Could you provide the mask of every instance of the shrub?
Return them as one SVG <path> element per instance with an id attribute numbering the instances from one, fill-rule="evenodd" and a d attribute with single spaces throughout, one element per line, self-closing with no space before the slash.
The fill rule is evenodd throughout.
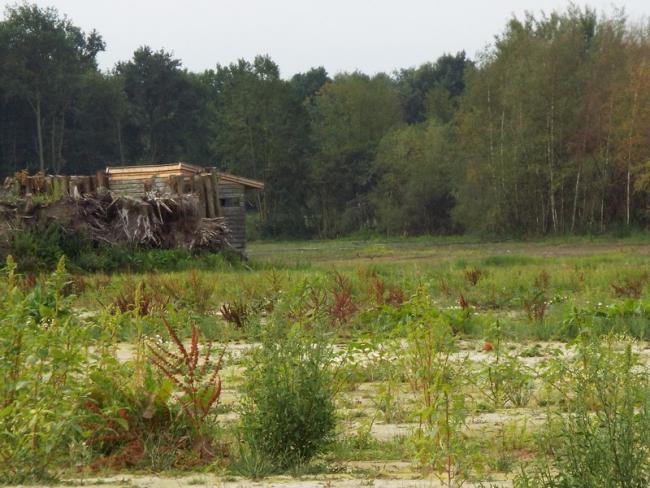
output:
<path id="1" fill-rule="evenodd" d="M 522 297 L 522 301 L 524 310 L 531 321 L 539 322 L 543 321 L 548 307 L 548 303 L 543 291 L 538 289 L 534 289 Z"/>
<path id="2" fill-rule="evenodd" d="M 608 488 L 623 487 L 639 488 L 648 486 L 650 479 L 650 381 L 638 358 L 632 352 L 632 346 L 629 342 L 622 345 L 616 338 L 610 336 L 601 341 L 583 335 L 578 343 L 576 359 L 567 364 L 566 359 L 556 360 L 550 368 L 549 379 L 554 388 L 562 393 L 569 414 L 554 413 L 549 418 L 548 431 L 552 433 L 542 447 L 553 455 L 553 465 L 543 462 L 538 463 L 536 469 L 523 472 L 516 485 L 522 487 L 550 487 L 584 488 L 596 486 Z"/>
<path id="3" fill-rule="evenodd" d="M 78 233 L 73 236 L 54 221 L 40 221 L 28 227 L 18 226 L 9 233 L 6 249 L 2 248 L 4 260 L 9 253 L 16 261 L 21 272 L 33 271 L 37 272 L 54 270 L 61 256 L 66 256 L 68 267 L 74 271 L 99 272 L 114 272 L 120 270 L 127 270 L 132 272 L 175 271 L 198 268 L 209 270 L 230 269 L 243 266 L 241 258 L 238 254 L 227 252 L 194 254 L 186 249 L 162 249 L 134 248 L 123 245 L 100 244 L 93 242 L 85 235 Z"/>
<path id="4" fill-rule="evenodd" d="M 642 294 L 644 286 L 648 280 L 648 274 L 645 272 L 638 276 L 629 276 L 617 283 L 612 283 L 611 287 L 615 296 L 618 297 L 639 299 Z"/>
<path id="5" fill-rule="evenodd" d="M 352 285 L 349 279 L 337 272 L 334 277 L 335 285 L 332 289 L 332 304 L 330 305 L 329 312 L 332 322 L 337 325 L 347 324 L 359 309 L 353 298 L 353 294 Z"/>
<path id="6" fill-rule="evenodd" d="M 241 420 L 244 440 L 252 450 L 261 453 L 278 472 L 306 462 L 323 450 L 333 435 L 335 424 L 333 353 L 329 340 L 317 326 L 307 333 L 300 323 L 292 327 L 281 326 L 272 322 L 263 333 L 261 346 L 251 352 L 247 362 Z"/>
<path id="7" fill-rule="evenodd" d="M 576 338 L 580 332 L 587 331 L 592 335 L 624 334 L 631 337 L 640 338 L 646 338 L 650 329 L 650 307 L 643 301 L 629 299 L 622 302 L 604 305 L 600 304 L 582 307 L 572 307 L 566 311 L 565 316 L 557 333 L 557 337 Z"/>
<path id="8" fill-rule="evenodd" d="M 460 485 L 468 478 L 474 459 L 474 454 L 463 433 L 466 424 L 468 412 L 465 388 L 468 366 L 466 362 L 452 357 L 457 350 L 453 326 L 447 316 L 440 314 L 432 305 L 429 297 L 420 293 L 411 302 L 412 312 L 411 319 L 404 323 L 406 335 L 406 346 L 401 359 L 406 377 L 416 400 L 419 427 L 415 431 L 412 439 L 417 461 L 422 465 L 434 470 L 444 472 L 444 480 L 448 486 Z"/>
<path id="9" fill-rule="evenodd" d="M 75 258 L 87 245 L 84 239 L 70 239 L 59 225 L 47 222 L 37 222 L 33 228 L 19 226 L 10 233 L 9 240 L 9 251 L 18 264 L 18 268 L 22 271 L 40 271 L 44 269 L 51 270 L 55 268 L 60 257 L 65 254 Z"/>
<path id="10" fill-rule="evenodd" d="M 481 269 L 477 267 L 471 267 L 473 268 L 468 268 L 464 270 L 464 275 L 467 282 L 472 286 L 476 286 L 481 279 L 485 276 L 485 272 Z"/>
<path id="11" fill-rule="evenodd" d="M 159 381 L 150 367 L 146 368 L 141 383 L 135 383 L 131 365 L 115 362 L 108 371 L 95 371 L 92 375 L 87 398 L 82 405 L 86 413 L 86 418 L 83 426 L 90 434 L 83 444 L 89 452 L 91 461 L 89 464 L 92 469 L 109 468 L 116 469 L 146 465 L 154 469 L 168 469 L 173 466 L 179 454 L 191 449 L 190 443 L 192 427 L 182 414 L 180 406 L 170 401 L 173 386 L 170 380 Z"/>
<path id="12" fill-rule="evenodd" d="M 69 458 L 69 445 L 81 440 L 83 415 L 78 410 L 79 400 L 84 394 L 84 366 L 87 362 L 88 348 L 90 344 L 90 330 L 88 324 L 76 319 L 69 300 L 62 292 L 68 280 L 63 257 L 59 262 L 55 272 L 28 291 L 20 290 L 15 261 L 10 256 L 7 260 L 6 274 L 0 295 L 0 400 L 0 481 L 13 483 L 37 480 L 53 476 L 53 466 Z"/>
<path id="13" fill-rule="evenodd" d="M 117 293 L 111 304 L 112 309 L 117 313 L 123 313 L 133 312 L 134 314 L 142 317 L 150 315 L 157 311 L 164 309 L 169 298 L 157 293 L 154 293 L 144 280 L 137 282 L 131 279 L 127 279 L 122 285 L 120 290 Z"/>
<path id="14" fill-rule="evenodd" d="M 532 375 L 527 371 L 519 358 L 512 354 L 504 351 L 503 332 L 499 321 L 491 328 L 490 341 L 485 342 L 484 351 L 493 353 L 493 359 L 487 363 L 480 373 L 479 383 L 485 395 L 495 408 L 501 408 L 508 404 L 517 407 L 523 407 L 528 404 L 534 387 Z"/>
<path id="15" fill-rule="evenodd" d="M 210 301 L 215 291 L 217 283 L 213 278 L 193 268 L 181 276 L 175 275 L 162 276 L 156 275 L 152 275 L 149 280 L 158 290 L 159 295 L 167 296 L 173 298 L 174 302 L 184 307 L 193 309 L 200 313 L 206 313 L 210 307 Z"/>
<path id="16" fill-rule="evenodd" d="M 191 331 L 191 340 L 189 349 L 184 346 L 177 333 L 167 320 L 163 316 L 163 321 L 172 343 L 177 350 L 173 351 L 161 341 L 149 341 L 148 346 L 151 353 L 151 361 L 163 375 L 167 379 L 173 384 L 174 389 L 178 390 L 173 396 L 182 409 L 193 428 L 193 447 L 203 461 L 213 458 L 212 440 L 205 432 L 206 419 L 213 411 L 221 395 L 221 380 L 220 375 L 225 348 L 222 350 L 215 361 L 211 361 L 212 347 L 211 341 L 201 347 L 199 328 L 192 322 Z"/>
<path id="17" fill-rule="evenodd" d="M 221 305 L 220 310 L 223 319 L 227 322 L 233 324 L 240 329 L 244 329 L 247 322 L 250 311 L 248 305 L 242 301 L 236 301 L 231 304 L 225 303 Z"/>

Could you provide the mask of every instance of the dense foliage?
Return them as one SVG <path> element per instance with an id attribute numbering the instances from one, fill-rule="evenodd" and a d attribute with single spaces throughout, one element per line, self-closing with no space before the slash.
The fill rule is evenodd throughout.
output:
<path id="1" fill-rule="evenodd" d="M 93 469 L 144 466 L 154 469 L 205 463 L 215 456 L 216 407 L 221 393 L 220 373 L 223 354 L 211 353 L 211 345 L 202 343 L 199 330 L 193 325 L 190 347 L 185 348 L 171 325 L 163 319 L 168 333 L 153 319 L 147 324 L 159 333 L 144 336 L 145 323 L 140 314 L 145 298 L 141 288 L 135 294 L 136 307 L 121 312 L 115 305 L 93 318 L 81 318 L 73 307 L 73 280 L 66 270 L 64 257 L 59 262 L 54 273 L 41 279 L 17 273 L 15 262 L 10 256 L 0 278 L 0 354 L 0 421 L 0 482 L 13 484 L 56 477 L 61 470 L 76 463 Z M 135 350 L 132 361 L 119 362 L 116 356 L 118 331 L 125 322 L 133 329 Z"/>
<path id="2" fill-rule="evenodd" d="M 242 404 L 242 425 L 243 437 L 251 450 L 256 452 L 272 466 L 281 470 L 304 463 L 323 450 L 327 443 L 333 439 L 336 424 L 334 396 L 335 388 L 332 369 L 333 354 L 329 342 L 324 334 L 305 330 L 303 323 L 291 326 L 271 324 L 266 327 L 262 337 L 262 345 L 249 358 L 245 374 L 244 397 Z"/>
<path id="3" fill-rule="evenodd" d="M 260 210 L 259 231 L 268 236 L 331 237 L 360 231 L 383 232 L 389 235 L 461 232 L 507 235 L 598 232 L 647 225 L 650 182 L 650 31 L 627 20 L 620 12 L 601 17 L 588 8 L 510 20 L 495 42 L 473 61 L 460 52 L 420 66 L 372 76 L 357 72 L 329 76 L 321 67 L 283 79 L 278 66 L 266 55 L 197 73 L 189 72 L 170 53 L 143 46 L 109 72 L 99 72 L 95 56 L 106 47 L 98 32 L 85 33 L 56 11 L 25 4 L 7 8 L 0 32 L 0 175 L 22 170 L 89 174 L 109 164 L 185 161 L 215 166 L 267 182 L 264 199 L 249 202 Z"/>

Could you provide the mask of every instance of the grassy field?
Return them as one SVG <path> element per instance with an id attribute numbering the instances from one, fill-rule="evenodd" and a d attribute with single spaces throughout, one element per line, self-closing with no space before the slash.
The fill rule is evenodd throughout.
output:
<path id="1" fill-rule="evenodd" d="M 0 460 L 6 468 L 0 478 L 7 483 L 60 481 L 86 484 L 264 486 L 551 486 L 644 486 L 650 474 L 650 348 L 646 340 L 650 330 L 650 244 L 641 239 L 485 243 L 448 239 L 252 243 L 248 262 L 170 272 L 69 275 L 63 268 L 49 276 L 18 275 L 8 263 L 2 286 L 2 418 L 6 427 L 0 435 Z"/>

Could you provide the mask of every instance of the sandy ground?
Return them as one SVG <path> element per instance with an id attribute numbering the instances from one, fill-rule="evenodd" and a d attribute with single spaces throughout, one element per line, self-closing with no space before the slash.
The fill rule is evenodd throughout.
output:
<path id="1" fill-rule="evenodd" d="M 277 487 L 308 488 L 335 487 L 345 488 L 373 486 L 378 488 L 437 487 L 447 486 L 434 477 L 421 479 L 419 472 L 408 462 L 373 460 L 340 463 L 342 470 L 336 474 L 324 474 L 299 478 L 277 477 L 256 481 L 199 473 L 181 476 L 126 475 L 80 480 L 70 480 L 63 485 L 114 487 L 118 486 L 176 488 L 189 486 L 210 487 Z M 373 417 L 370 433 L 375 439 L 383 441 L 406 439 L 418 425 L 408 421 L 385 423 L 377 413 L 375 399 L 379 382 L 365 382 L 342 394 L 344 404 L 341 408 L 341 428 L 344 433 L 354 434 Z M 543 424 L 546 418 L 545 409 L 532 404 L 525 408 L 507 408 L 474 414 L 468 419 L 467 432 L 493 434 L 506 426 L 523 426 L 523 431 Z M 222 393 L 221 404 L 230 408 L 218 417 L 225 425 L 237 420 L 238 415 L 232 407 L 238 402 L 237 384 L 241 381 L 242 367 L 238 360 L 254 343 L 227 344 L 226 368 L 224 372 L 224 389 Z M 560 356 L 569 357 L 574 353 L 564 344 L 557 342 L 539 342 L 540 356 L 519 358 L 528 368 L 537 369 L 552 355 L 552 351 L 560 351 Z M 484 352 L 480 341 L 462 341 L 457 357 L 467 359 L 479 366 L 493 360 L 493 354 Z M 494 475 L 495 479 L 478 484 L 464 483 L 464 487 L 511 487 L 511 482 Z M 635 348 L 645 364 L 650 364 L 650 343 L 640 343 Z M 120 360 L 127 361 L 133 357 L 133 346 L 121 343 L 117 353 Z M 518 355 L 525 349 L 530 349 L 532 344 L 511 344 L 507 350 L 508 354 Z M 400 400 L 407 404 L 413 400 L 412 395 L 406 390 L 400 393 Z M 356 360 L 363 364 L 369 360 L 366 355 L 360 354 Z"/>
<path id="2" fill-rule="evenodd" d="M 197 474 L 192 476 L 176 477 L 146 476 L 127 475 L 107 478 L 93 478 L 82 480 L 71 480 L 69 484 L 64 483 L 56 486 L 77 486 L 111 488 L 124 487 L 151 488 L 211 487 L 226 488 L 259 488 L 263 487 L 276 488 L 351 488 L 364 487 L 387 488 L 431 488 L 446 487 L 447 485 L 436 479 L 338 479 L 334 477 L 323 479 L 296 479 L 288 477 L 278 477 L 266 479 L 261 481 L 239 480 L 230 480 L 226 481 L 216 476 L 207 474 Z M 462 485 L 467 488 L 491 487 L 512 487 L 512 482 L 504 480 L 495 480 L 476 484 L 467 482 Z M 47 485 L 30 485 L 39 488 Z"/>

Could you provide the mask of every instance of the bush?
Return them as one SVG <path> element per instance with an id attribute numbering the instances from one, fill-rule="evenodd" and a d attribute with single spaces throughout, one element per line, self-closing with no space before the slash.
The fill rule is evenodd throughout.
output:
<path id="1" fill-rule="evenodd" d="M 121 270 L 128 270 L 132 272 L 173 271 L 197 268 L 212 270 L 226 270 L 241 266 L 241 257 L 235 253 L 229 252 L 194 254 L 186 249 L 163 249 L 133 248 L 128 246 L 112 245 L 101 245 L 91 242 L 85 235 L 77 234 L 72 236 L 56 223 L 50 222 L 39 222 L 32 227 L 18 227 L 9 234 L 7 243 L 0 251 L 4 260 L 10 254 L 16 261 L 18 270 L 22 272 L 30 272 L 53 271 L 62 255 L 66 257 L 68 268 L 73 271 L 98 272 L 115 272 Z"/>
<path id="2" fill-rule="evenodd" d="M 623 487 L 638 488 L 647 487 L 650 482 L 650 385 L 647 374 L 636 356 L 632 352 L 632 345 L 609 337 L 602 341 L 582 336 L 578 344 L 576 359 L 568 364 L 565 359 L 556 361 L 550 368 L 551 383 L 556 390 L 563 392 L 568 414 L 556 412 L 549 419 L 548 431 L 553 435 L 547 435 L 542 447 L 553 455 L 554 465 L 550 466 L 542 461 L 532 473 L 524 472 L 515 485 L 521 487 L 543 487 L 584 488 L 597 486 L 607 488 Z"/>
<path id="3" fill-rule="evenodd" d="M 334 374 L 332 369 L 333 351 L 328 338 L 318 331 L 306 332 L 300 323 L 290 328 L 270 323 L 262 336 L 262 343 L 260 347 L 252 351 L 248 359 L 245 377 L 242 422 L 243 438 L 251 450 L 260 452 L 278 472 L 306 462 L 323 450 L 330 440 L 335 429 Z"/>
<path id="4" fill-rule="evenodd" d="M 83 416 L 78 410 L 79 400 L 84 396 L 82 372 L 87 361 L 90 332 L 89 326 L 76 319 L 69 299 L 64 296 L 63 289 L 68 278 L 65 269 L 65 260 L 61 259 L 55 273 L 26 292 L 19 288 L 15 262 L 9 256 L 5 275 L 0 291 L 0 396 L 0 482 L 16 483 L 53 477 L 52 466 L 69 457 L 69 447 L 81 439 Z"/>
<path id="5" fill-rule="evenodd" d="M 61 256 L 65 255 L 69 259 L 75 259 L 87 249 L 89 244 L 86 240 L 78 236 L 73 239 L 56 223 L 39 222 L 32 228 L 19 227 L 12 231 L 9 237 L 8 248 L 9 253 L 16 259 L 19 271 L 31 271 L 54 270 Z"/>
<path id="6" fill-rule="evenodd" d="M 83 319 L 73 307 L 73 296 L 66 295 L 71 280 L 65 269 L 65 259 L 61 258 L 55 272 L 24 287 L 26 281 L 16 273 L 16 264 L 10 256 L 0 283 L 0 442 L 0 483 L 20 483 L 56 479 L 57 471 L 77 464 L 97 468 L 146 467 L 153 469 L 185 468 L 209 462 L 218 452 L 214 443 L 217 431 L 216 406 L 219 398 L 221 354 L 211 362 L 210 345 L 201 345 L 197 327 L 192 325 L 192 339 L 189 349 L 185 347 L 170 325 L 166 324 L 170 341 L 148 340 L 151 352 L 150 362 L 146 362 L 143 318 L 134 310 L 122 315 L 105 311 L 96 317 Z M 126 317 L 137 335 L 134 360 L 120 363 L 116 357 L 118 330 Z"/>
<path id="7" fill-rule="evenodd" d="M 467 423 L 466 386 L 468 365 L 466 361 L 454 358 L 454 353 L 459 349 L 454 334 L 454 325 L 447 317 L 436 310 L 429 296 L 421 292 L 410 301 L 412 314 L 403 326 L 406 337 L 404 349 L 398 352 L 408 382 L 415 398 L 419 426 L 414 432 L 411 440 L 417 462 L 423 467 L 428 467 L 438 472 L 442 471 L 446 486 L 460 486 L 468 479 L 474 460 L 475 454 L 463 432 Z"/>

